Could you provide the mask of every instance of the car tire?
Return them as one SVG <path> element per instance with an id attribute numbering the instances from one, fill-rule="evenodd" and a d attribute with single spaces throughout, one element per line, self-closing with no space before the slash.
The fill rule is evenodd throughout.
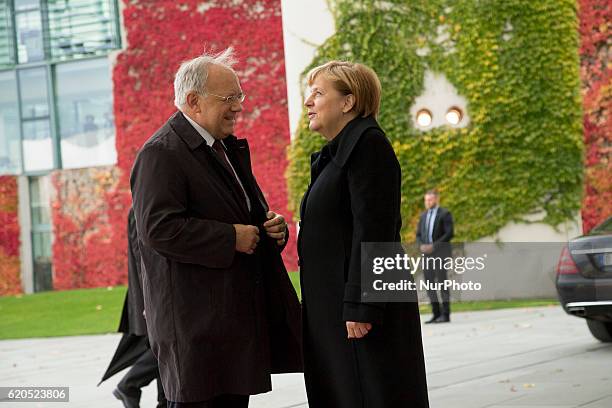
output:
<path id="1" fill-rule="evenodd" d="M 612 342 L 612 322 L 604 322 L 590 319 L 586 319 L 589 330 L 594 337 L 600 341 L 605 343 Z"/>

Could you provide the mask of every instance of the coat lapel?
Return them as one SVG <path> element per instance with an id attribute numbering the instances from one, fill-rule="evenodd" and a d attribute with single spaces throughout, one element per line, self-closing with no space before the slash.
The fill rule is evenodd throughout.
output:
<path id="1" fill-rule="evenodd" d="M 377 122 L 372 116 L 369 116 L 364 118 L 358 117 L 354 119 L 346 125 L 339 135 L 328 144 L 338 143 L 333 156 L 333 160 L 336 165 L 342 168 L 344 167 L 357 143 L 363 134 L 368 130 L 373 128 L 384 134 Z"/>
<path id="2" fill-rule="evenodd" d="M 269 211 L 269 207 L 262 192 L 256 182 L 251 170 L 250 152 L 247 139 L 237 139 L 235 136 L 231 135 L 223 140 L 228 150 L 228 156 L 236 170 L 247 193 L 251 201 L 252 209 L 256 209 L 257 205 L 263 212 L 263 220 L 265 221 L 266 213 Z"/>

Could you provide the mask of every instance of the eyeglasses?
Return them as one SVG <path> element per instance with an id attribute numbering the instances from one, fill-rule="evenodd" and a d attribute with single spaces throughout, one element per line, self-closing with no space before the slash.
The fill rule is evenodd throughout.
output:
<path id="1" fill-rule="evenodd" d="M 233 104 L 237 102 L 241 103 L 245 101 L 246 96 L 244 93 L 240 93 L 236 95 L 224 96 L 218 95 L 208 92 L 206 92 L 206 94 L 214 96 L 218 98 L 224 102 L 228 104 Z"/>

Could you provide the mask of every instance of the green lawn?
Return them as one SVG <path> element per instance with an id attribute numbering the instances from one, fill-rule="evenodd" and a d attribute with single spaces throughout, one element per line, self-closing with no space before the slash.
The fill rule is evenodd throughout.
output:
<path id="1" fill-rule="evenodd" d="M 45 292 L 29 295 L 0 297 L 0 339 L 65 336 L 74 335 L 107 333 L 117 331 L 121 312 L 126 291 L 126 287 L 115 287 L 113 288 L 100 288 Z"/>
<path id="2" fill-rule="evenodd" d="M 126 290 L 126 287 L 82 289 L 76 290 L 46 292 L 29 295 L 0 297 L 0 339 L 7 339 L 111 333 L 117 330 Z M 535 300 L 512 300 L 465 302 L 454 302 L 452 306 L 453 312 L 497 309 L 519 307 L 532 307 L 552 305 L 558 305 L 558 301 L 554 299 L 537 299 Z M 290 272 L 290 277 L 299 295 L 299 274 Z M 421 312 L 426 314 L 430 310 L 428 305 L 421 305 Z"/>

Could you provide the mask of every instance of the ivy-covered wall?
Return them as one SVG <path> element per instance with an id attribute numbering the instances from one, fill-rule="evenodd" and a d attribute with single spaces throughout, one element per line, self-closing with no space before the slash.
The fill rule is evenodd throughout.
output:
<path id="1" fill-rule="evenodd" d="M 0 296 L 16 294 L 21 293 L 20 265 L 19 250 L 20 241 L 19 237 L 20 233 L 18 218 L 18 193 L 17 178 L 14 176 L 0 176 Z"/>
<path id="2" fill-rule="evenodd" d="M 119 169 L 115 166 L 108 166 L 84 169 L 55 171 L 51 177 L 53 192 L 51 211 L 54 239 L 52 248 L 53 278 L 53 289 L 65 289 L 119 285 L 127 283 L 127 255 L 126 222 L 121 207 L 116 208 L 112 206 L 113 199 L 112 195 L 119 181 Z"/>
<path id="3" fill-rule="evenodd" d="M 380 122 L 392 142 L 402 167 L 403 183 L 402 187 L 403 239 L 412 240 L 418 215 L 422 210 L 422 195 L 428 188 L 437 187 L 441 192 L 443 205 L 451 209 L 456 220 L 456 240 L 471 240 L 493 234 L 510 221 L 522 222 L 527 214 L 544 213 L 542 221 L 553 226 L 574 217 L 580 208 L 582 188 L 583 154 L 578 48 L 578 29 L 576 3 L 570 0 L 445 0 L 417 1 L 331 0 L 330 4 L 336 23 L 337 32 L 319 48 L 311 67 L 333 59 L 344 59 L 365 63 L 376 70 L 382 82 L 383 91 Z M 443 74 L 468 101 L 467 112 L 472 122 L 465 128 L 438 127 L 426 132 L 417 129 L 408 112 L 416 97 L 422 94 L 425 70 Z M 288 172 L 291 206 L 295 211 L 309 180 L 309 154 L 323 146 L 322 137 L 309 131 L 305 116 L 301 122 L 289 154 L 291 164 Z"/>
<path id="4" fill-rule="evenodd" d="M 608 0 L 579 0 L 579 9 L 581 45 L 580 50 L 582 87 L 584 112 L 584 138 L 586 149 L 585 193 L 582 212 L 583 228 L 585 233 L 612 214 L 612 3 Z"/>

